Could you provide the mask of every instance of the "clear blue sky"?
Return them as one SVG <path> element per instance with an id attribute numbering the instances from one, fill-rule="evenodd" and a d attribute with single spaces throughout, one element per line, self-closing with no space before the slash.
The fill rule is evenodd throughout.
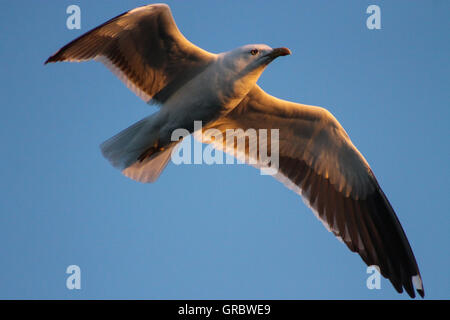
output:
<path id="1" fill-rule="evenodd" d="M 407 295 L 398 295 L 388 281 L 383 278 L 380 290 L 367 290 L 366 285 L 366 267 L 358 255 L 352 253 L 329 233 L 297 196 L 271 177 L 261 176 L 256 169 L 242 165 L 169 165 L 155 184 L 141 184 L 124 177 L 103 158 L 98 147 L 104 140 L 155 110 L 140 100 L 103 66 L 97 63 L 42 65 L 46 58 L 72 39 L 122 12 L 147 3 L 143 1 L 11 1 L 3 3 L 0 24 L 0 87 L 2 99 L 0 172 L 2 181 L 0 185 L 0 298 L 46 298 L 253 299 L 408 299 Z M 279 98 L 326 107 L 336 116 L 370 164 L 397 213 L 409 239 L 422 273 L 427 298 L 450 298 L 449 136 L 450 1 L 168 1 L 180 30 L 194 43 L 211 52 L 221 52 L 249 43 L 265 43 L 273 47 L 287 46 L 294 54 L 279 59 L 269 66 L 258 82 L 265 90 Z M 79 264 L 82 274 L 82 290 L 70 290 L 65 287 L 67 265 Z M 381 30 L 367 30 L 365 10 L 371 3 L 381 6 Z M 81 6 L 81 30 L 67 30 L 66 9 L 71 3 Z"/>

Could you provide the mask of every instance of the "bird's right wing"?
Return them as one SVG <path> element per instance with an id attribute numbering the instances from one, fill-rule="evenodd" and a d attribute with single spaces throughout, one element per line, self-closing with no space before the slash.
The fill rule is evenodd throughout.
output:
<path id="1" fill-rule="evenodd" d="M 278 99 L 267 94 L 256 85 L 238 106 L 227 115 L 204 128 L 204 139 L 218 149 L 236 155 L 247 162 L 255 160 L 257 168 L 263 166 L 258 152 L 252 153 L 251 143 L 239 147 L 236 139 L 228 139 L 226 131 L 240 129 L 246 132 L 253 128 L 258 134 L 258 151 L 260 146 L 267 145 L 268 151 L 275 142 L 261 134 L 260 129 L 279 129 L 279 169 L 275 177 L 304 198 L 327 229 L 344 242 L 351 251 L 357 252 L 368 265 L 378 265 L 382 275 L 390 280 L 398 292 L 403 292 L 403 286 L 410 296 L 414 297 L 413 284 L 422 297 L 424 292 L 420 273 L 414 256 L 406 236 L 392 207 L 380 187 L 367 162 L 353 144 L 345 131 L 336 119 L 326 110 L 322 108 L 298 104 Z M 218 129 L 226 137 L 222 140 L 211 140 L 207 130 L 212 128 Z M 252 155 L 256 154 L 257 159 L 251 159 Z"/>
<path id="2" fill-rule="evenodd" d="M 113 72 L 134 92 L 146 102 L 153 101 L 159 103 L 164 103 L 170 95 L 186 82 L 204 69 L 214 59 L 215 55 L 195 46 L 184 37 L 178 29 L 173 18 L 169 7 L 164 4 L 156 4 L 137 8 L 122 14 L 110 20 L 88 32 L 64 46 L 48 59 L 45 63 L 63 61 L 84 61 L 94 59 L 102 62 Z"/>

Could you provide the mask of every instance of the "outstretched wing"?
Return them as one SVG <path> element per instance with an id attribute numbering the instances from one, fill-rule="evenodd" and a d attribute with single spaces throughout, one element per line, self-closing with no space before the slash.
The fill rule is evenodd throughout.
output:
<path id="1" fill-rule="evenodd" d="M 255 161 L 257 166 L 262 166 L 259 152 L 253 154 L 249 143 L 238 148 L 237 139 L 210 140 L 207 129 L 215 128 L 225 133 L 227 129 L 257 129 L 279 129 L 279 169 L 275 177 L 301 195 L 327 229 L 344 242 L 350 250 L 359 254 L 367 265 L 378 265 L 382 275 L 390 280 L 398 292 L 402 292 L 404 288 L 411 297 L 415 296 L 413 285 L 423 298 L 424 292 L 421 277 L 416 261 L 406 236 L 393 209 L 379 185 L 367 162 L 351 142 L 347 134 L 332 114 L 322 108 L 298 104 L 281 100 L 269 95 L 256 85 L 245 99 L 232 112 L 205 128 L 204 133 L 206 142 L 213 143 L 215 147 L 227 152 L 239 151 L 236 155 L 247 162 Z M 259 143 L 266 144 L 269 151 L 273 142 L 259 134 Z"/>
<path id="2" fill-rule="evenodd" d="M 63 47 L 50 57 L 44 63 L 63 61 L 84 61 L 94 59 L 102 62 L 112 71 L 134 92 L 146 102 L 152 101 L 163 103 L 169 96 L 190 79 L 203 70 L 214 59 L 215 55 L 199 48 L 188 41 L 179 31 L 174 21 L 169 7 L 164 4 L 156 4 L 137 8 L 122 14 L 91 30 Z"/>

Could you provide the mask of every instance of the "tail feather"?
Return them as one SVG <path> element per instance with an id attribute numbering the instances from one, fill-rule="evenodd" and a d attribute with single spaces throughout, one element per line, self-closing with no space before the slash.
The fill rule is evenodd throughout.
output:
<path id="1" fill-rule="evenodd" d="M 153 156 L 142 161 L 138 161 L 133 164 L 122 171 L 124 175 L 134 180 L 145 183 L 155 182 L 160 175 L 163 170 L 167 165 L 171 157 L 172 151 L 176 144 L 174 143 L 169 147 Z"/>
<path id="2" fill-rule="evenodd" d="M 158 151 L 149 157 L 142 158 L 142 155 L 158 141 L 159 137 L 159 131 L 156 122 L 156 113 L 141 120 L 102 143 L 100 147 L 103 155 L 114 167 L 122 171 L 123 174 L 137 181 L 144 182 L 154 182 L 159 176 L 167 164 L 171 156 L 171 150 L 176 146 L 176 142 L 164 147 L 164 150 Z"/>
<path id="3" fill-rule="evenodd" d="M 139 151 L 131 153 L 132 149 L 136 149 L 133 143 L 140 135 L 140 133 L 147 124 L 151 121 L 151 116 L 141 120 L 124 130 L 107 140 L 100 145 L 100 148 L 104 157 L 109 160 L 114 167 L 120 170 L 124 169 L 136 161 L 139 154 L 136 157 L 135 153 L 139 153 Z M 151 145 L 153 137 L 150 136 L 146 137 L 142 137 L 147 139 L 149 145 Z"/>

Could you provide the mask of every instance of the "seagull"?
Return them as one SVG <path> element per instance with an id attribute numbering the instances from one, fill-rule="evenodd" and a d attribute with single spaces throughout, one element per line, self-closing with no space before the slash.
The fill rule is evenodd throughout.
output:
<path id="1" fill-rule="evenodd" d="M 388 279 L 400 294 L 404 290 L 414 299 L 416 291 L 424 298 L 424 288 L 417 263 L 405 233 L 393 209 L 366 160 L 353 144 L 346 132 L 333 115 L 324 108 L 281 100 L 266 93 L 256 83 L 265 68 L 277 57 L 291 55 L 290 50 L 284 47 L 275 49 L 263 44 L 246 45 L 227 52 L 216 54 L 203 50 L 190 42 L 180 33 L 167 4 L 154 4 L 136 8 L 111 19 L 69 43 L 47 59 L 45 63 L 64 61 L 75 62 L 94 60 L 102 62 L 138 96 L 148 103 L 159 106 L 159 111 L 143 119 L 101 144 L 102 154 L 128 177 L 141 182 L 154 182 L 165 168 L 178 142 L 172 141 L 171 134 L 178 128 L 184 128 L 194 134 L 194 121 L 199 120 L 206 126 L 202 129 L 214 128 L 222 132 L 231 129 L 279 129 L 279 168 L 274 177 L 301 196 L 324 226 L 352 251 L 357 253 L 368 266 L 377 266 L 381 275 Z M 209 141 L 216 148 L 222 150 L 227 146 Z M 250 156 L 250 149 L 245 147 L 244 156 Z M 263 165 L 257 157 L 255 167 Z"/>

